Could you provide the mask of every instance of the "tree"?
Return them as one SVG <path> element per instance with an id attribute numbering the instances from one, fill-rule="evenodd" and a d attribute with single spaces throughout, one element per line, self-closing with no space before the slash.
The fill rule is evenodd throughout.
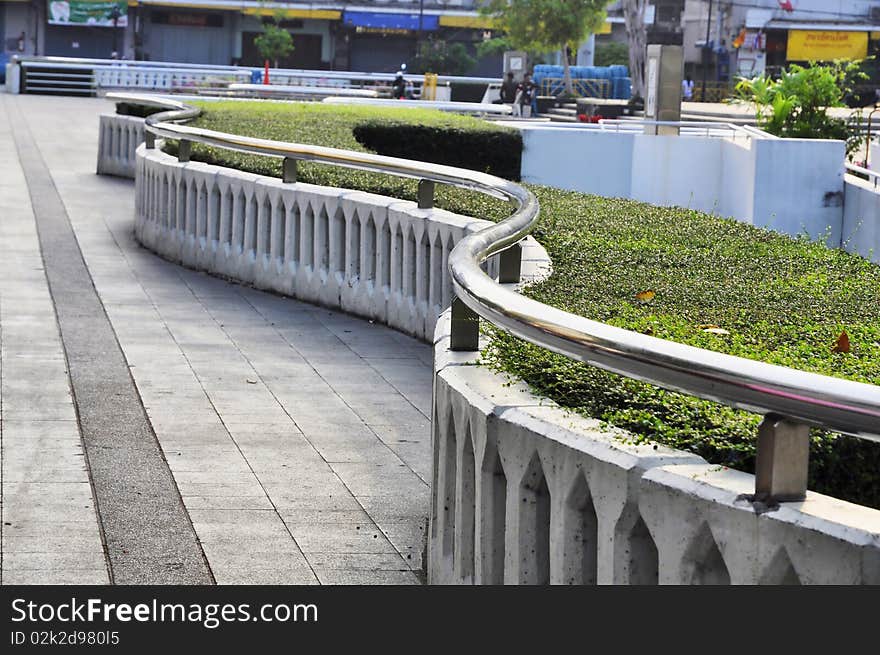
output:
<path id="1" fill-rule="evenodd" d="M 629 70 L 632 83 L 632 94 L 634 98 L 645 98 L 645 83 L 644 72 L 647 44 L 647 31 L 645 23 L 645 12 L 648 4 L 647 0 L 622 0 L 624 19 L 629 47 Z"/>
<path id="2" fill-rule="evenodd" d="M 567 94 L 574 95 L 567 50 L 568 46 L 575 48 L 591 33 L 595 32 L 605 20 L 605 8 L 612 0 L 490 0 L 480 11 L 495 18 L 497 26 L 505 32 L 512 45 L 517 48 L 542 51 L 559 50 L 562 54 L 565 90 Z"/>
<path id="3" fill-rule="evenodd" d="M 416 57 L 410 66 L 410 70 L 414 73 L 433 73 L 447 75 L 465 75 L 471 71 L 476 64 L 476 60 L 468 54 L 466 47 L 461 43 L 450 43 L 440 40 L 429 40 L 421 43 Z"/>
<path id="4" fill-rule="evenodd" d="M 487 40 L 481 41 L 476 44 L 476 56 L 481 59 L 490 56 L 500 56 L 507 51 L 517 49 L 506 35 L 491 38 Z M 534 64 L 549 63 L 545 52 L 540 52 L 532 50 L 525 50 L 529 60 Z"/>
<path id="5" fill-rule="evenodd" d="M 277 69 L 279 60 L 293 52 L 294 48 L 292 36 L 288 31 L 278 26 L 277 19 L 273 19 L 273 22 L 265 23 L 263 33 L 254 39 L 254 44 L 260 53 L 264 60 L 273 62 Z"/>

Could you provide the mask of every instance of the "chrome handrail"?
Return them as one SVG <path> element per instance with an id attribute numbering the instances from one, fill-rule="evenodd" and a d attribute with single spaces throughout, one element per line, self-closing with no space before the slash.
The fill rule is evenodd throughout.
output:
<path id="1" fill-rule="evenodd" d="M 108 98 L 170 108 L 146 119 L 146 131 L 152 135 L 255 154 L 323 163 L 443 183 L 510 200 L 517 206 L 509 218 L 463 238 L 449 254 L 449 268 L 456 298 L 453 303 L 451 347 L 460 350 L 478 349 L 478 316 L 513 334 L 552 351 L 625 376 L 766 416 L 759 435 L 756 495 L 777 500 L 801 499 L 805 493 L 809 426 L 816 426 L 870 440 L 880 441 L 880 386 L 813 373 L 715 352 L 622 329 L 559 310 L 522 295 L 488 276 L 480 267 L 489 257 L 513 247 L 532 230 L 539 216 L 539 204 L 533 193 L 519 184 L 487 174 L 441 165 L 312 145 L 302 145 L 223 133 L 176 124 L 197 116 L 201 110 L 170 99 L 132 94 L 108 94 Z"/>

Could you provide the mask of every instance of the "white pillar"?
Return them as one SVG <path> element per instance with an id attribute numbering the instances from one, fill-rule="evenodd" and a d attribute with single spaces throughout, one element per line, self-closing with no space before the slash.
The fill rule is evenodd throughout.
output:
<path id="1" fill-rule="evenodd" d="M 579 66 L 594 66 L 595 40 L 595 34 L 590 34 L 586 40 L 579 45 L 577 52 L 576 65 Z"/>

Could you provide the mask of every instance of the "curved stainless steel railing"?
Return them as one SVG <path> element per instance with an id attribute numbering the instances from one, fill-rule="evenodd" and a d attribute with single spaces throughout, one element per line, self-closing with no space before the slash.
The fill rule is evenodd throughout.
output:
<path id="1" fill-rule="evenodd" d="M 129 94 L 108 94 L 108 98 L 170 108 L 147 119 L 146 130 L 153 135 L 250 153 L 317 162 L 449 184 L 513 201 L 517 208 L 509 218 L 461 240 L 449 256 L 449 266 L 457 300 L 453 310 L 453 330 L 462 329 L 471 335 L 452 340 L 470 345 L 462 349 L 476 348 L 476 322 L 468 319 L 468 309 L 506 331 L 565 356 L 635 379 L 768 416 L 765 425 L 783 419 L 796 426 L 812 425 L 880 442 L 880 386 L 825 376 L 705 350 L 614 327 L 556 309 L 523 296 L 490 278 L 479 265 L 491 256 L 511 247 L 531 231 L 539 216 L 538 201 L 524 186 L 486 174 L 422 162 L 309 145 L 301 145 L 222 133 L 176 124 L 198 115 L 199 110 L 173 100 Z M 806 469 L 803 461 L 803 482 L 805 490 Z M 800 433 L 807 440 L 805 427 Z"/>

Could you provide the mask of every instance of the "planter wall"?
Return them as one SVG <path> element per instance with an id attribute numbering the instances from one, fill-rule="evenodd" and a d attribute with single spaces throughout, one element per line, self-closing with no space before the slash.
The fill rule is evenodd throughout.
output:
<path id="1" fill-rule="evenodd" d="M 145 140 L 144 119 L 139 117 L 110 114 L 100 115 L 98 152 L 97 161 L 97 173 L 130 178 L 135 178 L 136 149 Z"/>
<path id="2" fill-rule="evenodd" d="M 435 337 L 432 509 L 429 537 L 429 583 L 447 584 L 880 584 L 880 512 L 810 492 L 805 501 L 768 508 L 748 501 L 754 490 L 754 476 L 707 463 L 697 456 L 659 446 L 633 445 L 624 433 L 603 428 L 598 422 L 574 415 L 529 392 L 521 382 L 509 386 L 505 377 L 475 365 L 473 353 L 449 353 L 449 311 L 439 320 Z"/>

